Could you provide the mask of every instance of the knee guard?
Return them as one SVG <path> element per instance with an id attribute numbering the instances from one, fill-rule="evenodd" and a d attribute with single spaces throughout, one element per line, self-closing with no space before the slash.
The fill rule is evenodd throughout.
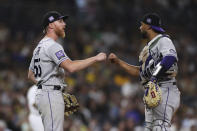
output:
<path id="1" fill-rule="evenodd" d="M 145 127 L 144 131 L 152 131 L 153 124 L 150 122 L 145 122 Z"/>
<path id="2" fill-rule="evenodd" d="M 170 131 L 170 129 L 171 125 L 167 122 L 162 120 L 156 120 L 155 122 L 154 120 L 153 127 L 153 131 Z"/>

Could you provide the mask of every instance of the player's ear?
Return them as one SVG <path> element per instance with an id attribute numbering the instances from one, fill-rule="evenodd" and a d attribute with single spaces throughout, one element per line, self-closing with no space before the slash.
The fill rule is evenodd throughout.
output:
<path id="1" fill-rule="evenodd" d="M 148 30 L 152 29 L 150 25 L 146 25 L 146 29 Z"/>

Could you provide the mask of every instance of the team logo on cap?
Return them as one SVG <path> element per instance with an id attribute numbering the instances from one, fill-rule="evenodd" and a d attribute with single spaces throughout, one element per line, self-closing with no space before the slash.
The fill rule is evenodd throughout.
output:
<path id="1" fill-rule="evenodd" d="M 147 23 L 151 24 L 150 23 L 152 22 L 151 18 L 147 18 Z"/>
<path id="2" fill-rule="evenodd" d="M 52 17 L 51 15 L 48 19 L 50 20 L 48 21 L 53 21 L 54 19 L 53 15 Z"/>

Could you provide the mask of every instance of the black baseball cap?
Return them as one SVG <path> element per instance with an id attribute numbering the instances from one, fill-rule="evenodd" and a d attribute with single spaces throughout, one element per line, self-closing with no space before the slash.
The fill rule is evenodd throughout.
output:
<path id="1" fill-rule="evenodd" d="M 161 19 L 159 15 L 155 13 L 147 13 L 149 14 L 145 14 L 142 19 L 141 21 L 146 24 L 150 25 L 152 29 L 159 32 L 163 33 L 166 31 L 160 26 L 162 26 L 161 23 Z"/>
<path id="2" fill-rule="evenodd" d="M 68 16 L 61 15 L 59 12 L 55 11 L 51 11 L 47 12 L 43 17 L 43 20 L 42 25 L 44 29 L 50 24 L 48 23 L 51 23 L 58 20 L 63 19 L 64 20 L 68 18 Z"/>

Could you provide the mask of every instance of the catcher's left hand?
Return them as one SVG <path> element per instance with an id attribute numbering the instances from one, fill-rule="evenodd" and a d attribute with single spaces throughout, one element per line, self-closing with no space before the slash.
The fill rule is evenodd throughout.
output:
<path id="1" fill-rule="evenodd" d="M 156 81 L 149 81 L 146 86 L 145 89 L 146 90 L 143 98 L 145 104 L 147 108 L 153 108 L 158 106 L 161 102 L 161 97 L 162 99 L 161 94 L 162 96 L 160 88 Z"/>
<path id="2" fill-rule="evenodd" d="M 63 95 L 65 106 L 65 111 L 64 115 L 67 116 L 71 115 L 72 114 L 78 110 L 79 108 L 79 104 L 75 96 L 67 93 L 63 93 Z"/>

